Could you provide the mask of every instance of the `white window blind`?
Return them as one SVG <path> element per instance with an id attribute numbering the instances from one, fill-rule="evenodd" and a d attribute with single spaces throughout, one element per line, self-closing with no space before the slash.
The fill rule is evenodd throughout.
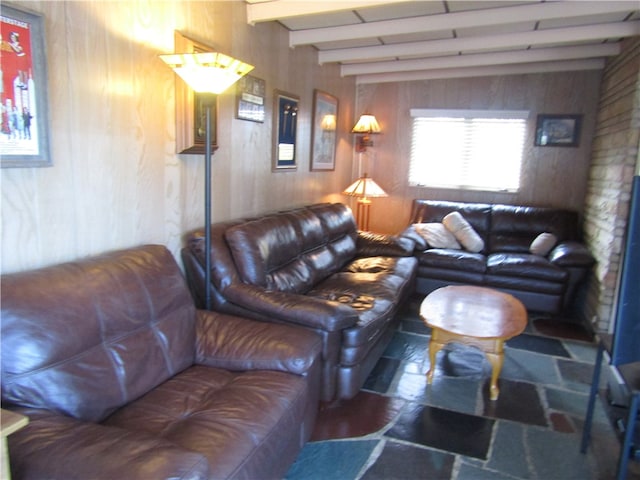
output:
<path id="1" fill-rule="evenodd" d="M 524 111 L 446 110 L 412 109 L 413 126 L 409 178 L 409 184 L 413 186 L 500 191 L 518 191 L 520 184 L 520 176 L 527 119 L 530 113 Z"/>

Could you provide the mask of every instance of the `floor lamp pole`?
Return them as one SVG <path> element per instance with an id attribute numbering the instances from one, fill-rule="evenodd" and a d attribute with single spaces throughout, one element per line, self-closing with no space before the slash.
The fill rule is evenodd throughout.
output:
<path id="1" fill-rule="evenodd" d="M 205 252 L 205 309 L 211 310 L 211 189 L 212 156 L 211 139 L 211 120 L 212 102 L 215 101 L 215 95 L 211 94 L 206 94 L 207 98 L 204 102 L 206 113 L 205 157 Z"/>

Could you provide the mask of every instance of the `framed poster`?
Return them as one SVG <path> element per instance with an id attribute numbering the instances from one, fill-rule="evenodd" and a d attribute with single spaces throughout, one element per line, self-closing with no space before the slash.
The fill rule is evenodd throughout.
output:
<path id="1" fill-rule="evenodd" d="M 265 101 L 266 85 L 265 80 L 248 75 L 246 75 L 238 80 L 236 94 L 236 118 L 246 120 L 263 123 L 265 118 Z"/>
<path id="2" fill-rule="evenodd" d="M 582 115 L 558 115 L 540 114 L 537 118 L 535 144 L 537 146 L 554 146 L 577 147 L 579 144 L 579 138 L 581 125 Z"/>
<path id="3" fill-rule="evenodd" d="M 211 103 L 213 94 L 199 94 L 195 92 L 180 78 L 176 75 L 175 89 L 176 101 L 176 153 L 189 154 L 204 154 L 206 137 L 206 114 L 205 103 Z M 180 32 L 174 31 L 174 50 L 178 53 L 197 53 L 214 51 L 213 48 L 184 36 Z M 213 152 L 217 149 L 217 95 L 212 105 L 211 118 L 211 146 Z"/>
<path id="4" fill-rule="evenodd" d="M 0 80 L 0 167 L 36 167 L 51 166 L 49 132 L 48 94 L 46 54 L 44 44 L 44 23 L 41 15 L 3 3 L 0 18 L 0 29 L 1 33 L 0 58 L 1 71 Z"/>
<path id="5" fill-rule="evenodd" d="M 291 94 L 275 90 L 274 95 L 273 149 L 273 160 L 272 171 L 293 170 L 297 168 L 296 155 L 297 154 L 296 143 L 297 123 L 299 110 L 299 97 Z"/>
<path id="6" fill-rule="evenodd" d="M 314 94 L 312 136 L 312 146 L 310 168 L 313 171 L 330 171 L 335 170 L 335 159 L 336 149 L 338 102 L 337 98 L 325 92 L 315 89 Z"/>

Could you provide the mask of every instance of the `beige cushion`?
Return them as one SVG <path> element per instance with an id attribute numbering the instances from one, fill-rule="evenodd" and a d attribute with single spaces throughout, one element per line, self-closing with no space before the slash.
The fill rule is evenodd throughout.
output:
<path id="1" fill-rule="evenodd" d="M 546 232 L 538 235 L 532 242 L 529 249 L 532 254 L 543 256 L 547 256 L 551 249 L 556 245 L 557 241 L 557 237 L 551 233 Z"/>
<path id="2" fill-rule="evenodd" d="M 484 248 L 484 241 L 473 228 L 459 212 L 453 212 L 443 217 L 443 224 L 448 230 L 452 232 L 458 242 L 468 251 L 478 253 Z"/>
<path id="3" fill-rule="evenodd" d="M 415 229 L 424 239 L 431 248 L 461 249 L 460 245 L 453 234 L 445 228 L 445 226 L 441 223 L 421 223 L 419 224 L 413 224 Z"/>

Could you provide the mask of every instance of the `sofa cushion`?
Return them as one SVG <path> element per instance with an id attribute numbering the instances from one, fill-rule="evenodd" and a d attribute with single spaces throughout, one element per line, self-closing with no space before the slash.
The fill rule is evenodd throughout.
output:
<path id="1" fill-rule="evenodd" d="M 85 421 L 100 421 L 117 409 L 142 395 L 193 363 L 195 355 L 195 309 L 181 273 L 170 252 L 161 245 L 151 245 L 33 271 L 2 276 L 2 400 L 8 404 L 52 410 Z"/>
<path id="2" fill-rule="evenodd" d="M 535 238 L 531 244 L 529 249 L 532 254 L 543 256 L 547 256 L 552 249 L 557 243 L 557 238 L 553 233 L 545 232 L 540 234 Z"/>
<path id="3" fill-rule="evenodd" d="M 468 252 L 463 250 L 443 249 L 430 249 L 423 252 L 416 253 L 420 266 L 435 268 L 444 268 L 452 270 L 479 273 L 484 273 L 486 270 L 486 257 L 479 253 Z"/>
<path id="4" fill-rule="evenodd" d="M 554 233 L 559 243 L 566 240 L 577 240 L 578 234 L 578 220 L 577 213 L 573 211 L 549 208 L 503 205 L 493 205 L 491 213 L 491 232 L 489 244 L 489 252 L 504 252 L 529 253 L 529 248 L 534 239 L 542 232 Z"/>
<path id="5" fill-rule="evenodd" d="M 441 222 L 434 222 L 430 223 L 415 224 L 414 228 L 425 241 L 430 248 L 461 249 L 461 246 L 454 234 L 450 231 Z"/>
<path id="6" fill-rule="evenodd" d="M 309 391 L 304 377 L 283 372 L 263 370 L 233 372 L 196 365 L 178 374 L 139 399 L 126 406 L 110 417 L 104 424 L 131 430 L 145 431 L 156 437 L 165 439 L 186 450 L 204 455 L 209 461 L 212 478 L 233 478 L 241 472 L 244 478 L 259 478 L 264 474 L 258 470 L 275 462 L 271 459 L 285 456 L 294 457 L 296 453 L 285 447 L 288 438 L 297 435 L 307 404 Z"/>
<path id="7" fill-rule="evenodd" d="M 537 255 L 512 253 L 508 254 L 500 253 L 492 254 L 487 257 L 487 274 L 519 277 L 549 281 L 560 283 L 564 283 L 568 277 L 568 272 L 554 265 L 545 258 Z"/>
<path id="8" fill-rule="evenodd" d="M 473 228 L 459 212 L 452 212 L 444 217 L 443 223 L 446 228 L 453 233 L 457 241 L 468 251 L 476 253 L 482 251 L 484 248 L 484 242 Z"/>

